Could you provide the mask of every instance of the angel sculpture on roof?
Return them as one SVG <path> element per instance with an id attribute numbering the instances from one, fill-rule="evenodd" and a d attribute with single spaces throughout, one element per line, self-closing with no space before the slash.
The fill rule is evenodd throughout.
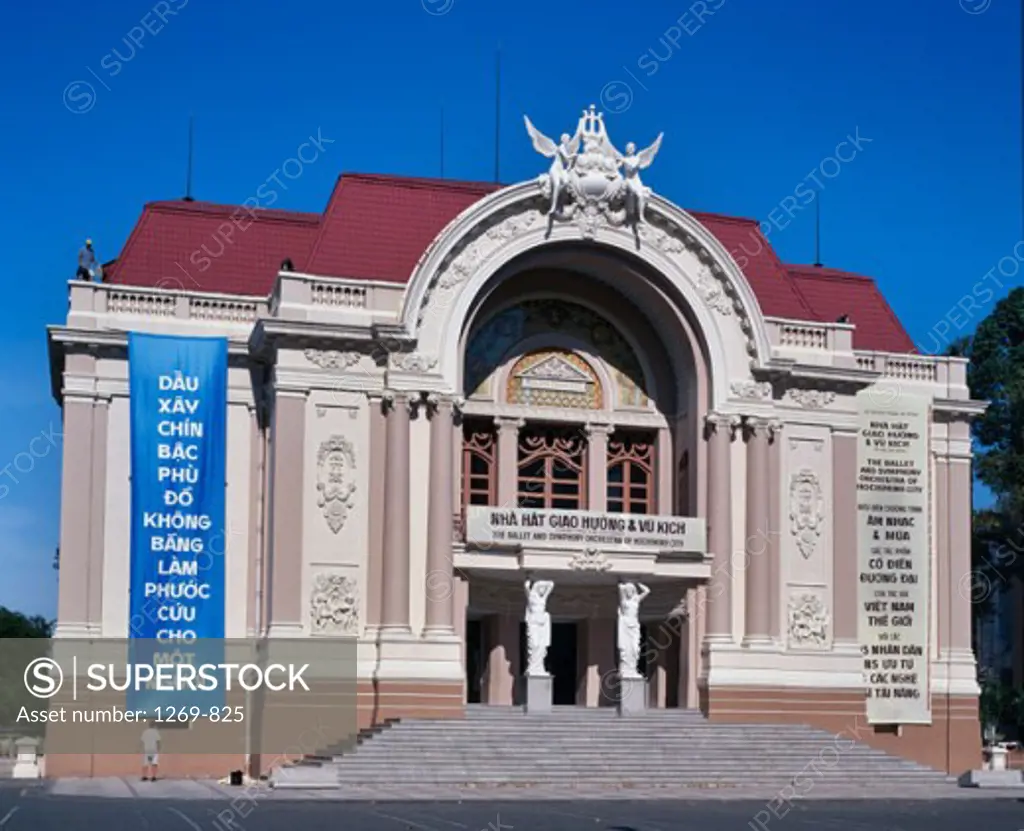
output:
<path id="1" fill-rule="evenodd" d="M 629 141 L 626 146 L 626 153 L 622 154 L 613 147 L 612 150 L 617 161 L 621 167 L 625 182 L 627 215 L 638 225 L 645 221 L 646 202 L 651 193 L 650 189 L 644 186 L 640 177 L 640 171 L 649 167 L 658 153 L 664 134 L 660 133 L 653 143 L 642 151 L 637 152 L 635 143 Z"/>
<path id="2" fill-rule="evenodd" d="M 558 144 L 535 128 L 528 117 L 524 115 L 525 124 L 535 150 L 542 155 L 552 159 L 552 164 L 545 178 L 550 189 L 551 201 L 548 216 L 553 216 L 557 211 L 570 180 L 570 174 L 579 152 L 581 136 L 579 127 L 572 139 L 568 134 L 563 133 Z"/>

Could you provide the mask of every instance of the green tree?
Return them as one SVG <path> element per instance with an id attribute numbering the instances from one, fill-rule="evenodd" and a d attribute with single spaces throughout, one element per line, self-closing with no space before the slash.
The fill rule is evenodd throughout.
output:
<path id="1" fill-rule="evenodd" d="M 980 323 L 965 352 L 971 361 L 968 372 L 968 381 L 972 397 L 991 402 L 985 414 L 974 422 L 973 430 L 976 441 L 975 468 L 978 480 L 990 488 L 996 497 L 996 509 L 1011 529 L 1021 527 L 1024 516 L 1024 288 L 1016 288 L 997 303 L 992 313 Z"/>
<path id="2" fill-rule="evenodd" d="M 0 638 L 47 638 L 52 635 L 53 623 L 40 616 L 27 616 L 21 613 L 0 606 Z"/>

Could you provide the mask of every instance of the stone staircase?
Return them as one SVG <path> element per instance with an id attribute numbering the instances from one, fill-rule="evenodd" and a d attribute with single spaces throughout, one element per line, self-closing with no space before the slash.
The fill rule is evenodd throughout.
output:
<path id="1" fill-rule="evenodd" d="M 622 718 L 613 709 L 557 708 L 550 714 L 524 714 L 520 708 L 470 705 L 465 720 L 402 720 L 362 733 L 357 743 L 327 749 L 299 764 L 277 770 L 270 781 L 278 788 L 318 788 L 371 785 L 404 786 L 441 785 L 472 786 L 507 785 L 565 787 L 605 785 L 624 787 L 782 787 L 802 774 L 804 791 L 819 783 L 869 787 L 885 783 L 887 787 L 948 785 L 956 780 L 942 773 L 890 755 L 863 744 L 850 745 L 849 739 L 803 725 L 710 723 L 696 710 L 655 710 Z"/>

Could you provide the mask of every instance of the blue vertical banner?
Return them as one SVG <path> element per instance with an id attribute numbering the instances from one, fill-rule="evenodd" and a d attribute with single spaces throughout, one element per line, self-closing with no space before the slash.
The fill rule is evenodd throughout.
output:
<path id="1" fill-rule="evenodd" d="M 222 652 L 225 629 L 225 532 L 227 385 L 227 340 L 223 338 L 198 338 L 129 333 L 129 363 L 131 490 L 130 616 L 131 662 L 156 663 L 191 661 L 218 663 L 215 653 Z M 132 707 L 158 706 L 160 702 L 186 703 L 176 694 L 169 700 L 165 692 L 162 697 L 132 695 Z"/>

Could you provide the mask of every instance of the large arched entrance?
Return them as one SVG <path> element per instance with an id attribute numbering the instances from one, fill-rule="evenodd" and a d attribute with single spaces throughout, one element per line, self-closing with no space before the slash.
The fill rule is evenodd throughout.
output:
<path id="1" fill-rule="evenodd" d="M 683 308 L 671 308 L 646 270 L 619 253 L 563 245 L 523 255 L 500 270 L 478 294 L 466 319 L 460 344 L 462 409 L 458 499 L 464 578 L 469 582 L 466 615 L 466 696 L 468 703 L 522 704 L 527 639 L 522 616 L 523 580 L 543 578 L 555 584 L 548 607 L 552 620 L 551 645 L 546 658 L 554 705 L 602 706 L 615 703 L 618 673 L 616 583 L 633 579 L 651 589 L 641 608 L 638 669 L 647 682 L 647 707 L 697 707 L 700 635 L 689 617 L 705 578 L 705 551 L 653 551 L 649 545 L 630 545 L 641 536 L 625 534 L 619 543 L 589 546 L 565 533 L 562 546 L 534 530 L 520 530 L 520 541 L 481 547 L 467 518 L 487 506 L 520 521 L 536 518 L 572 520 L 570 513 L 609 523 L 700 516 L 699 482 L 700 430 L 707 407 L 707 359 Z M 526 568 L 530 557 L 541 567 Z"/>
<path id="2" fill-rule="evenodd" d="M 431 461 L 432 482 L 450 484 L 456 530 L 450 544 L 443 542 L 442 500 L 431 514 L 426 573 L 435 574 L 449 549 L 457 583 L 452 613 L 460 637 L 465 699 L 503 703 L 522 701 L 524 591 L 537 580 L 554 586 L 547 609 L 545 667 L 553 668 L 555 701 L 595 706 L 607 701 L 627 665 L 642 669 L 648 681 L 648 706 L 703 706 L 721 655 L 736 653 L 735 633 L 744 629 L 746 584 L 756 585 L 757 630 L 766 629 L 769 558 L 762 558 L 743 581 L 731 579 L 732 539 L 743 534 L 729 473 L 743 457 L 734 442 L 743 412 L 750 427 L 747 446 L 759 462 L 768 452 L 770 406 L 756 372 L 765 372 L 770 351 L 766 325 L 747 281 L 718 240 L 691 216 L 653 195 L 645 221 L 633 227 L 599 223 L 581 237 L 580 228 L 548 219 L 534 182 L 501 190 L 464 211 L 435 239 L 409 280 L 400 314 L 401 327 L 415 343 L 415 354 L 392 362 L 400 372 L 411 366 L 428 368 L 437 400 L 451 396 L 457 427 L 450 468 Z M 632 584 L 646 593 L 641 612 L 619 617 L 620 599 Z M 763 488 L 746 518 L 768 527 Z M 448 430 L 443 404 L 430 435 Z M 618 647 L 636 643 L 638 631 L 642 642 L 624 659 Z M 676 628 L 663 636 L 666 621 Z"/>

